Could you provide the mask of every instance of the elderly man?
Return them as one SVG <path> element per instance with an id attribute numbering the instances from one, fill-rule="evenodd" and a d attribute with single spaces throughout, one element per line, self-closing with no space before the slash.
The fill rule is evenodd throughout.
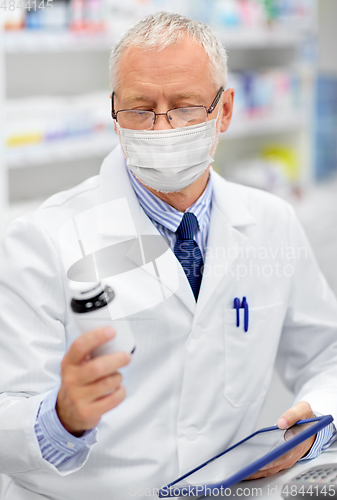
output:
<path id="1" fill-rule="evenodd" d="M 337 415 L 336 391 L 337 387 L 337 303 L 320 272 L 301 228 L 288 204 L 269 194 L 226 182 L 210 168 L 220 133 L 229 127 L 233 109 L 234 89 L 226 89 L 226 52 L 208 26 L 175 14 L 158 13 L 139 21 L 120 41 L 111 56 L 112 115 L 121 144 L 105 160 L 99 175 L 68 191 L 51 197 L 35 212 L 14 222 L 8 231 L 1 260 L 0 291 L 1 302 L 0 337 L 0 472 L 10 477 L 4 499 L 84 499 L 117 500 L 144 496 L 156 498 L 156 490 L 253 431 L 266 394 L 275 362 L 285 382 L 296 394 L 296 404 L 278 419 L 279 428 L 285 428 L 316 413 Z M 97 279 L 112 286 L 117 294 L 110 313 L 115 330 L 105 324 L 80 336 L 71 312 L 69 283 L 76 281 L 88 286 L 95 280 L 85 266 L 82 277 L 72 272 L 80 260 L 96 264 Z M 254 475 L 259 478 L 292 466 L 298 460 L 318 455 L 334 433 L 331 427 L 310 438 L 288 454 Z M 90 351 L 121 334 L 123 320 L 129 324 L 136 341 L 135 353 L 118 352 L 91 358 Z M 131 243 L 126 253 L 114 251 L 121 241 Z M 101 266 L 101 249 L 110 257 Z M 249 305 L 249 317 L 244 318 L 243 302 Z"/>

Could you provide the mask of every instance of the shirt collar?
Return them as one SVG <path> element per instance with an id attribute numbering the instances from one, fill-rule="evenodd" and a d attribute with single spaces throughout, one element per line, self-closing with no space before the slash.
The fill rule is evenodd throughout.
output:
<path id="1" fill-rule="evenodd" d="M 151 192 L 136 178 L 127 165 L 126 164 L 127 171 L 133 188 L 140 204 L 148 217 L 161 224 L 173 232 L 175 232 L 180 224 L 183 217 L 184 213 L 177 210 Z M 210 168 L 210 175 L 206 187 L 204 191 L 194 204 L 189 207 L 185 212 L 192 212 L 197 218 L 199 230 L 203 231 L 208 221 L 207 214 L 211 207 L 213 189 L 212 182 L 212 168 Z"/>

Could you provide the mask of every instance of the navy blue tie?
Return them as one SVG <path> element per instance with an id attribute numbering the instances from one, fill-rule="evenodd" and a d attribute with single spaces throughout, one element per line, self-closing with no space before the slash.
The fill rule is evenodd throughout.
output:
<path id="1" fill-rule="evenodd" d="M 188 279 L 196 300 L 197 300 L 201 283 L 202 275 L 203 258 L 199 247 L 194 238 L 195 231 L 197 224 L 197 217 L 191 212 L 185 213 L 181 222 L 176 231 L 177 239 L 174 248 L 174 253 L 182 266 Z"/>

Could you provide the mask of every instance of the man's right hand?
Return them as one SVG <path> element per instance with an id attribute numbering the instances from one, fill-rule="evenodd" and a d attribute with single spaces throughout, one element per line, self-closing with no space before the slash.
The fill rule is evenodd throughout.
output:
<path id="1" fill-rule="evenodd" d="M 90 352 L 97 347 L 113 338 L 116 334 L 114 328 L 104 327 L 84 333 L 75 340 L 64 357 L 61 364 L 61 384 L 56 404 L 56 411 L 61 422 L 67 431 L 78 437 L 86 430 L 94 428 L 99 422 L 102 415 L 120 404 L 125 399 L 125 388 L 121 385 L 122 376 L 117 370 L 131 362 L 131 354 L 124 352 L 119 352 L 90 359 Z"/>

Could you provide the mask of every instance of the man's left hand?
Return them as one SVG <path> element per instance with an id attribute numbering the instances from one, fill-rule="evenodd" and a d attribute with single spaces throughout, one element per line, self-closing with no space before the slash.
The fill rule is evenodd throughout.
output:
<path id="1" fill-rule="evenodd" d="M 315 440 L 316 435 L 314 435 L 274 461 L 268 464 L 264 467 L 244 480 L 256 479 L 266 477 L 276 473 L 280 471 L 291 467 L 309 451 Z M 300 420 L 307 419 L 315 417 L 310 405 L 304 401 L 300 401 L 287 411 L 278 419 L 277 424 L 280 429 L 286 429 L 292 426 Z"/>

